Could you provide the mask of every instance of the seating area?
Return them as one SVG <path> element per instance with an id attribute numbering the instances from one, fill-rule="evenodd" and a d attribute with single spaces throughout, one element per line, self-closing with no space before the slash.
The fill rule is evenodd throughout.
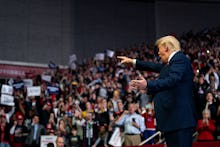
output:
<path id="1" fill-rule="evenodd" d="M 114 131 L 114 122 L 124 111 L 128 110 L 128 103 L 134 103 L 138 106 L 136 112 L 140 114 L 152 107 L 153 98 L 146 94 L 146 91 L 128 92 L 128 83 L 130 79 L 135 79 L 138 75 L 132 67 L 126 68 L 118 63 L 116 56 L 121 55 L 141 59 L 145 61 L 157 61 L 156 51 L 153 46 L 144 42 L 139 45 L 135 45 L 128 49 L 121 49 L 115 52 L 114 57 L 107 57 L 103 60 L 88 59 L 85 63 L 77 65 L 76 69 L 63 70 L 58 67 L 47 68 L 41 73 L 36 72 L 24 74 L 24 77 L 17 77 L 13 79 L 4 79 L 3 85 L 13 86 L 14 106 L 1 105 L 0 109 L 2 122 L 9 128 L 12 140 L 7 140 L 12 144 L 16 144 L 18 139 L 21 143 L 26 143 L 28 137 L 18 138 L 13 131 L 19 121 L 24 128 L 23 133 L 30 135 L 30 127 L 33 121 L 37 119 L 42 128 L 42 134 L 39 134 L 39 138 L 43 135 L 49 135 L 56 136 L 62 135 L 65 139 L 66 146 L 77 144 L 81 146 L 93 145 L 97 140 L 100 134 L 105 135 L 110 139 Z M 206 106 L 211 112 L 211 119 L 215 122 L 214 126 L 215 130 L 210 134 L 214 137 L 210 140 L 200 140 L 194 143 L 194 147 L 210 146 L 211 147 L 220 146 L 218 139 L 220 127 L 220 109 L 219 72 L 220 62 L 219 57 L 220 47 L 220 30 L 216 28 L 195 33 L 190 32 L 178 37 L 181 43 L 182 50 L 190 59 L 195 73 L 194 82 L 195 90 L 194 90 L 198 119 L 202 119 L 202 111 Z M 29 92 L 26 81 L 27 77 L 32 85 L 40 87 L 40 95 L 32 96 Z M 153 79 L 157 78 L 157 74 L 149 72 L 140 73 L 147 79 Z M 92 125 L 92 129 L 93 133 L 88 136 L 87 130 L 88 120 Z M 71 137 L 79 136 L 77 142 L 71 142 Z M 203 133 L 198 128 L 197 130 L 199 135 Z M 165 145 L 161 144 L 152 146 L 158 147 Z M 143 145 L 147 147 L 152 145 Z M 117 103 L 119 101 L 122 105 Z"/>

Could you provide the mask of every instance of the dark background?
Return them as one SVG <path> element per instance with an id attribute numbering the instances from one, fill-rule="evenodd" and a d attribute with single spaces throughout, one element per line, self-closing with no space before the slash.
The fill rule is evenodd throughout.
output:
<path id="1" fill-rule="evenodd" d="M 96 52 L 102 52 L 106 49 L 115 49 L 123 47 L 128 47 L 133 44 L 143 42 L 154 43 L 155 39 L 164 35 L 171 34 L 179 35 L 190 30 L 198 31 L 207 27 L 216 27 L 220 25 L 220 0 L 215 0 L 205 1 L 201 0 L 187 1 L 189 0 L 175 2 L 171 0 L 0 0 L 0 60 L 17 61 L 40 63 L 47 63 L 51 60 L 58 64 L 68 64 L 69 55 L 76 54 L 79 61 L 89 57 L 93 57 Z"/>

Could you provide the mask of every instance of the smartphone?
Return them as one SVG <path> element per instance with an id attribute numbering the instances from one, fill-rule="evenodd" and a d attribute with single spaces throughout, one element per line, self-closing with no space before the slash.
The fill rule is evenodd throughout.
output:
<path id="1" fill-rule="evenodd" d="M 135 122 L 136 122 L 134 117 L 133 119 L 132 117 L 132 121 Z"/>

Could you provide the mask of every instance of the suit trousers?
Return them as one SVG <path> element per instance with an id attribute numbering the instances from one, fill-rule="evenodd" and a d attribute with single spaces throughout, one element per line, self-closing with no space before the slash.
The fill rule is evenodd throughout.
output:
<path id="1" fill-rule="evenodd" d="M 167 146 L 168 147 L 192 147 L 192 143 L 193 137 L 192 138 L 193 132 L 193 128 L 191 127 L 189 128 L 179 129 L 179 130 L 167 132 L 164 133 L 165 139 Z"/>
<path id="2" fill-rule="evenodd" d="M 140 144 L 141 142 L 141 138 L 140 134 L 132 135 L 130 135 L 126 134 L 124 140 L 125 147 L 126 146 L 136 146 Z"/>

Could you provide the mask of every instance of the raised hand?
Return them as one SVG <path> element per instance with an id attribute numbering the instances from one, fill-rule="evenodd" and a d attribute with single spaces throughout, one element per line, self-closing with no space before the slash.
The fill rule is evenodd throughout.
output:
<path id="1" fill-rule="evenodd" d="M 129 86 L 132 86 L 129 88 L 133 89 L 136 89 L 143 90 L 147 88 L 147 82 L 143 76 L 140 76 L 138 80 L 132 80 L 129 84 Z"/>
<path id="2" fill-rule="evenodd" d="M 121 63 L 120 61 L 121 64 L 128 63 L 132 63 L 133 61 L 133 59 L 131 58 L 129 58 L 125 56 L 117 56 L 118 59 L 121 59 Z"/>

